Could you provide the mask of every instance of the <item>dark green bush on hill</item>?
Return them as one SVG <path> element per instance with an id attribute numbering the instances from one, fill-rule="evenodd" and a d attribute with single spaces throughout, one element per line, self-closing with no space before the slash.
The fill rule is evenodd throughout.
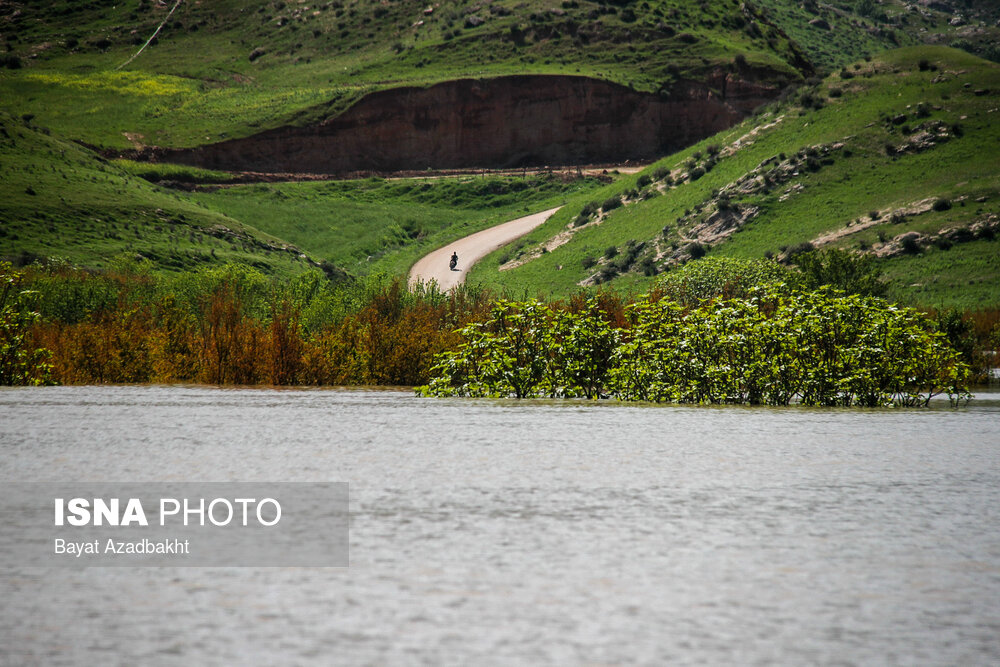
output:
<path id="1" fill-rule="evenodd" d="M 874 257 L 870 255 L 862 255 L 838 249 L 824 249 L 819 251 L 807 252 L 795 256 L 794 262 L 802 274 L 802 284 L 806 289 L 816 289 L 825 285 L 852 294 L 868 296 L 885 296 L 888 287 L 882 279 L 882 274 Z"/>
<path id="2" fill-rule="evenodd" d="M 705 245 L 699 242 L 694 242 L 689 245 L 687 249 L 692 259 L 696 260 L 704 257 L 707 253 L 707 249 Z"/>

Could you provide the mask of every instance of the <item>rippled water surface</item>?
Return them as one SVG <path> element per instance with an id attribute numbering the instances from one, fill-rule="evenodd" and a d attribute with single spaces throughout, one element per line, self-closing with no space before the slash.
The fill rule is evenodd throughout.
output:
<path id="1" fill-rule="evenodd" d="M 984 394 L 968 408 L 903 411 L 654 407 L 604 404 L 420 399 L 398 391 L 230 390 L 196 387 L 72 387 L 0 390 L 0 481 L 347 481 L 351 496 L 351 567 L 344 569 L 175 568 L 58 570 L 0 568 L 0 663 L 7 664 L 683 664 L 999 664 L 1000 660 L 1000 394 Z"/>

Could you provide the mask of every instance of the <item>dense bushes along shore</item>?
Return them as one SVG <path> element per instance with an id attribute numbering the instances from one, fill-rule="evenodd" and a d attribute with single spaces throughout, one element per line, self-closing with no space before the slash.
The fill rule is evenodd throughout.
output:
<path id="1" fill-rule="evenodd" d="M 144 266 L 128 263 L 101 275 L 66 269 L 17 271 L 2 269 L 5 281 L 18 284 L 3 316 L 9 338 L 34 357 L 21 359 L 21 371 L 0 374 L 0 384 L 197 382 L 214 384 L 331 385 L 413 385 L 426 382 L 435 354 L 457 345 L 456 329 L 488 313 L 491 300 L 487 295 L 466 289 L 447 295 L 428 289 L 407 290 L 399 281 L 375 277 L 361 282 L 333 284 L 317 271 L 284 283 L 274 282 L 252 268 L 236 265 L 175 276 L 150 275 Z"/>
<path id="2" fill-rule="evenodd" d="M 248 267 L 235 265 L 175 276 L 153 275 L 142 265 L 126 261 L 100 275 L 67 268 L 0 269 L 4 283 L 0 337 L 0 380 L 3 384 L 72 383 L 196 382 L 217 384 L 420 385 L 428 395 L 596 397 L 609 394 L 624 400 L 721 403 L 846 405 L 923 404 L 933 393 L 944 392 L 959 400 L 967 396 L 969 361 L 982 361 L 997 312 L 962 318 L 953 312 L 932 318 L 872 296 L 811 288 L 809 273 L 794 273 L 772 262 L 719 260 L 693 263 L 664 277 L 657 291 L 628 301 L 613 293 L 574 297 L 567 302 L 513 301 L 468 288 L 446 295 L 431 289 L 408 290 L 397 280 L 378 278 L 334 284 L 318 272 L 279 284 Z"/>

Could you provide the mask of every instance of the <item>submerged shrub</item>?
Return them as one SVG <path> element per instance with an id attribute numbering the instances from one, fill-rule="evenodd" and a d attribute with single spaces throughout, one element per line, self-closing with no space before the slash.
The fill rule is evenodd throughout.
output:
<path id="1" fill-rule="evenodd" d="M 38 294 L 39 319 L 30 326 L 31 346 L 52 349 L 52 377 L 64 383 L 201 382 L 224 384 L 376 384 L 413 385 L 428 381 L 435 355 L 458 343 L 454 329 L 486 313 L 492 295 L 484 291 L 464 287 L 445 295 L 431 287 L 406 288 L 398 281 L 375 275 L 360 281 L 332 281 L 319 269 L 285 281 L 274 280 L 247 266 L 231 265 L 175 276 L 151 276 L 142 265 L 114 262 L 114 270 L 101 274 L 58 269 L 30 269 L 27 281 Z"/>
<path id="2" fill-rule="evenodd" d="M 930 322 L 914 310 L 892 306 L 881 299 L 826 290 L 805 292 L 775 287 L 752 289 L 747 297 L 705 300 L 693 308 L 655 294 L 645 296 L 625 308 L 626 326 L 613 328 L 594 303 L 574 314 L 536 302 L 498 302 L 487 321 L 470 325 L 459 332 L 464 341 L 456 350 L 441 355 L 432 382 L 419 390 L 425 395 L 494 396 L 592 396 L 603 392 L 625 400 L 666 402 L 786 405 L 796 400 L 805 405 L 838 406 L 925 405 L 936 393 L 947 392 L 954 401 L 967 399 L 968 366 Z"/>
<path id="3" fill-rule="evenodd" d="M 618 330 L 612 328 L 597 299 L 590 299 L 581 311 L 575 313 L 554 308 L 540 301 L 513 302 L 501 300 L 496 303 L 486 321 L 468 325 L 459 332 L 464 341 L 457 349 L 440 355 L 434 370 L 436 377 L 420 390 L 427 395 L 492 396 L 521 398 L 539 395 L 555 397 L 594 397 L 604 387 L 612 356 L 617 345 Z"/>

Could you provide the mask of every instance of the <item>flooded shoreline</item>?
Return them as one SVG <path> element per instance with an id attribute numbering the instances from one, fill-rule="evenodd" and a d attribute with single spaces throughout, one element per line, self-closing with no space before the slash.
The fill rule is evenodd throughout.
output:
<path id="1" fill-rule="evenodd" d="M 239 389 L 186 386 L 62 387 L 0 390 L 0 481 L 333 481 L 350 483 L 350 568 L 172 568 L 59 570 L 0 567 L 0 642 L 7 648 L 0 664 L 115 662 L 225 664 L 256 662 L 311 664 L 714 663 L 994 664 L 1000 657 L 1000 426 L 1000 394 L 982 391 L 966 409 L 849 409 L 671 406 L 579 401 L 423 399 L 406 390 Z"/>

